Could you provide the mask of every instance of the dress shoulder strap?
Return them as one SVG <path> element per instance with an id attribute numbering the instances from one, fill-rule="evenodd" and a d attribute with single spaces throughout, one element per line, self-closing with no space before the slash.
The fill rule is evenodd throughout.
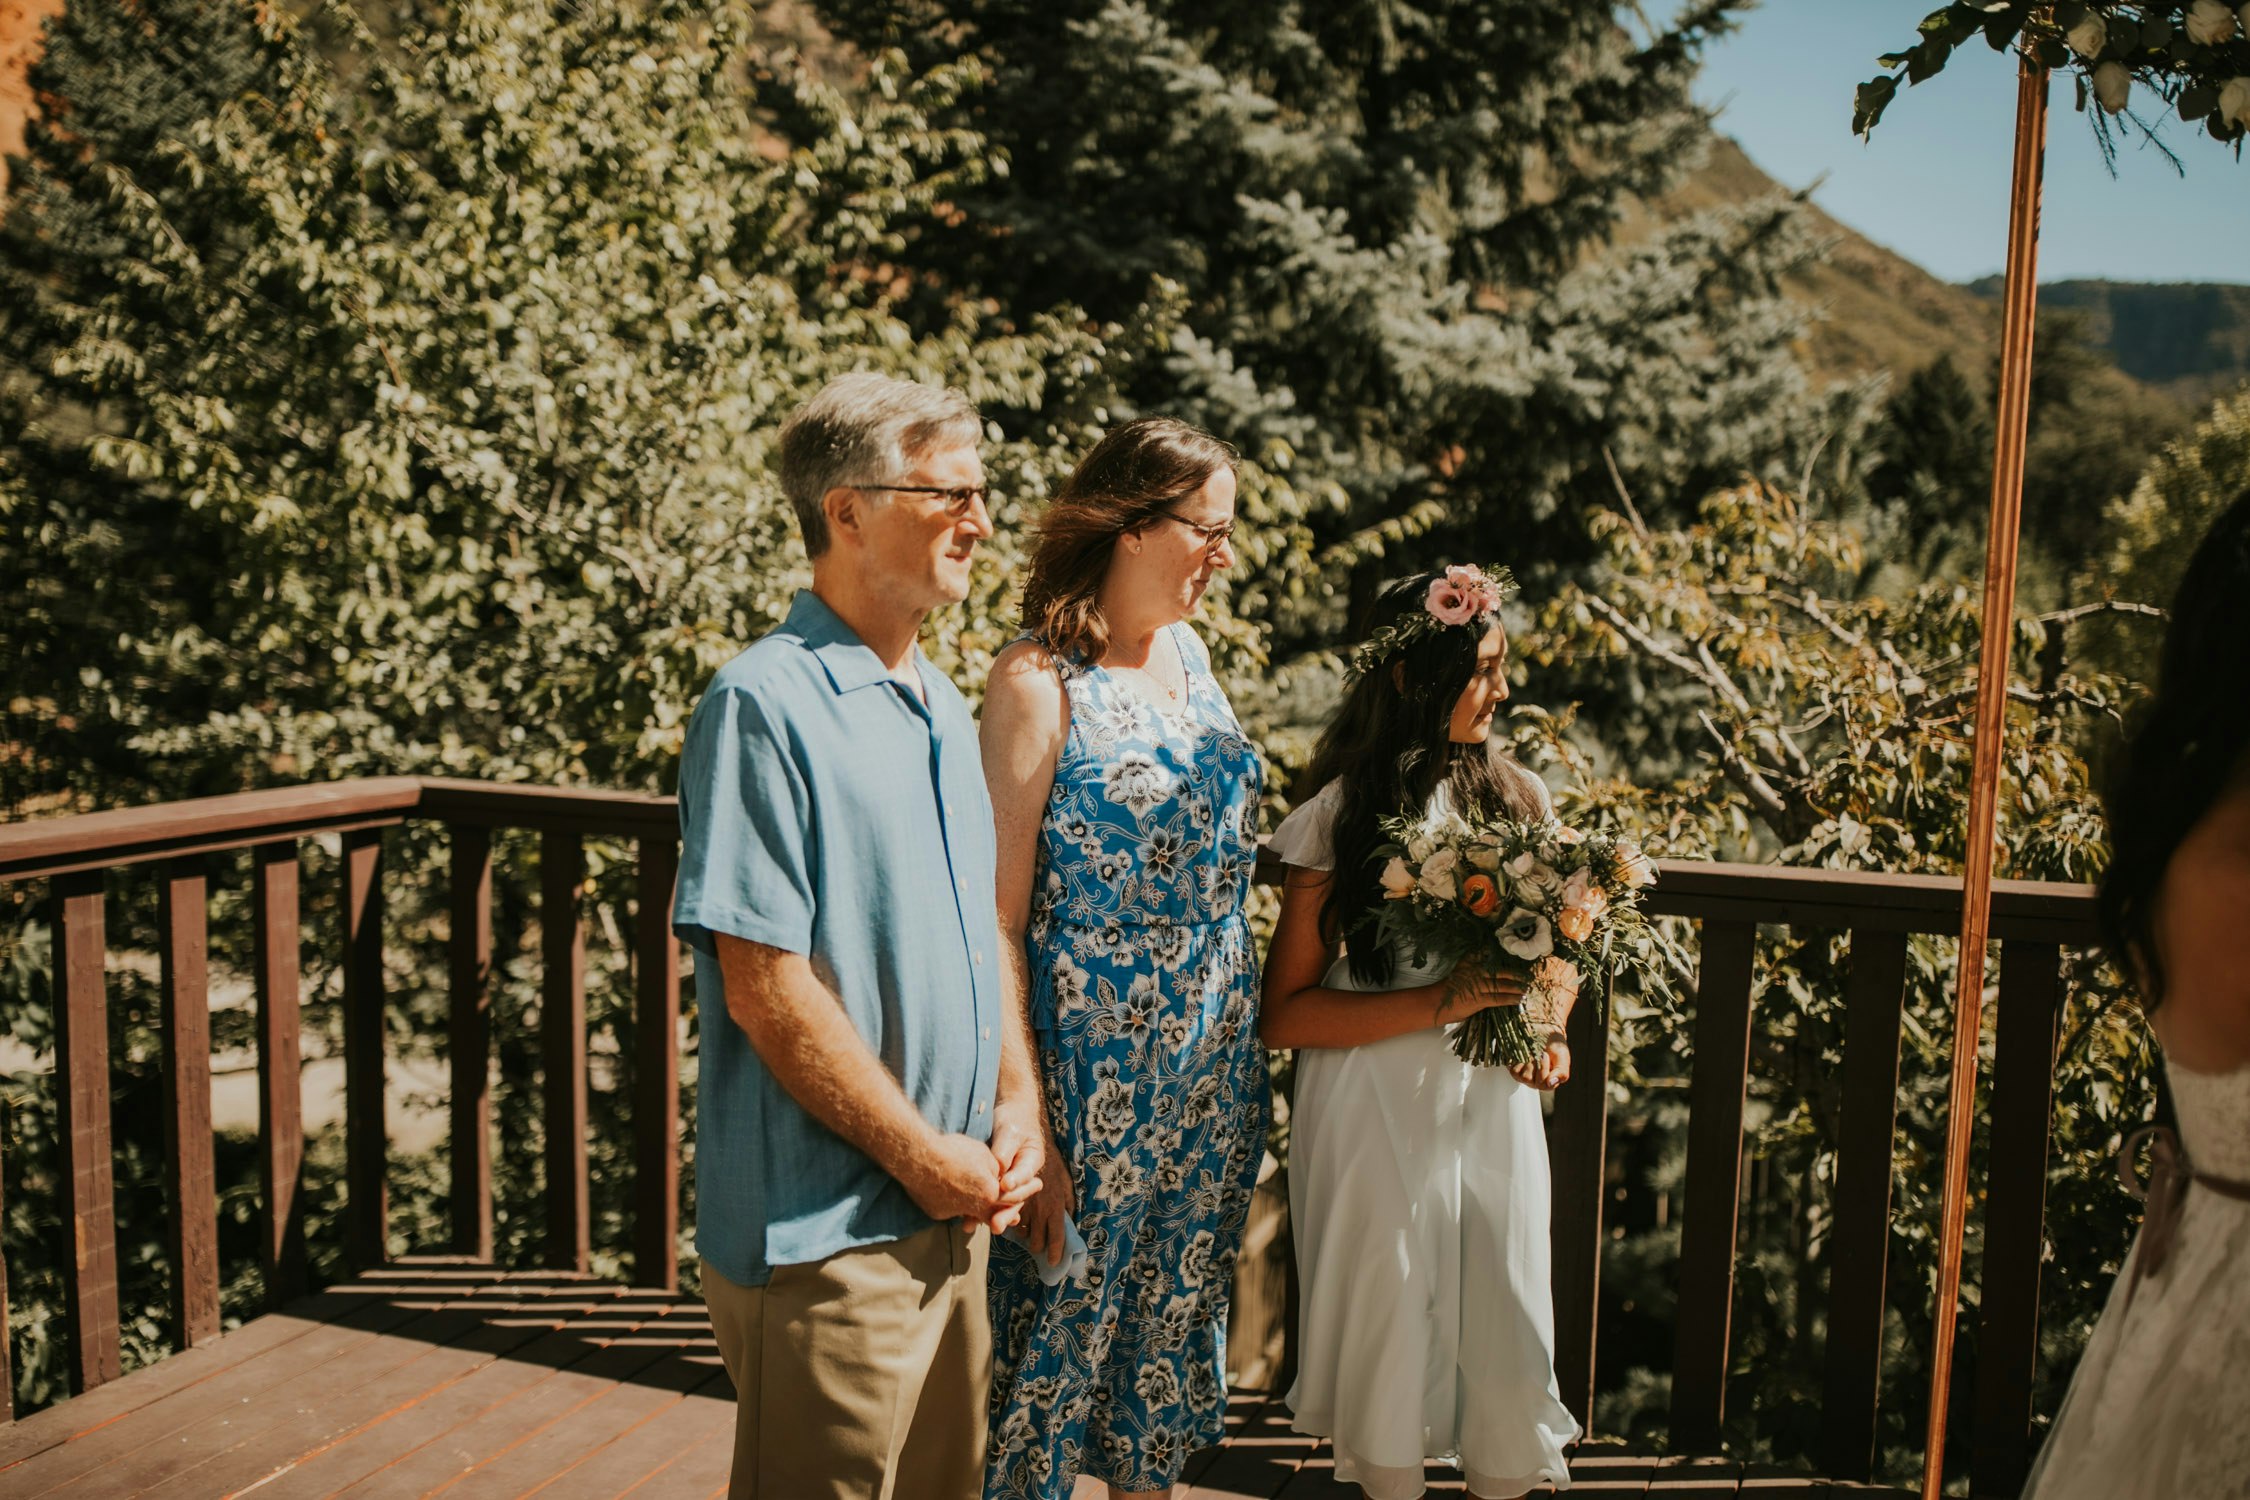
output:
<path id="1" fill-rule="evenodd" d="M 1182 620 L 1169 627 L 1176 647 L 1187 670 L 1207 677 L 1213 676 L 1211 660 L 1206 646 L 1192 626 Z"/>
<path id="2" fill-rule="evenodd" d="M 1038 646 L 1045 655 L 1048 663 L 1066 687 L 1086 672 L 1085 664 L 1075 656 L 1057 652 L 1041 637 L 1032 631 L 1027 630 L 1021 632 L 1008 643 L 1011 647 L 1017 644 L 1028 643 Z"/>

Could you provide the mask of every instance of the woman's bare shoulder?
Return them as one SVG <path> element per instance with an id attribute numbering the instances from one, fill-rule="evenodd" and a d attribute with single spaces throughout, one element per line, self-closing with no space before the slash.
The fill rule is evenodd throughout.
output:
<path id="1" fill-rule="evenodd" d="M 997 719 L 1015 726 L 1048 729 L 1068 722 L 1068 697 L 1057 660 L 1045 646 L 1027 638 L 1008 645 L 994 660 L 986 686 L 984 719 L 988 724 Z"/>

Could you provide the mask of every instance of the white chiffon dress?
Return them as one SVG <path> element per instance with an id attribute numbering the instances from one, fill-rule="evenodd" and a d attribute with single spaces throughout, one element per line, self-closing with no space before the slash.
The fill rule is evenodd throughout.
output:
<path id="1" fill-rule="evenodd" d="M 2026 1500 L 2242 1500 L 2250 1495 L 2250 1201 L 2197 1181 L 2188 1185 L 2172 1223 L 2164 1226 L 2152 1189 L 2150 1213 L 2093 1333 L 2024 1493 Z M 2250 1186 L 2250 1065 L 2219 1075 L 2168 1066 L 2182 1150 L 2196 1174 Z M 2135 1266 L 2153 1235 L 2161 1241 L 2161 1266 L 2135 1279 Z"/>
<path id="2" fill-rule="evenodd" d="M 1448 1030 L 1433 1027 L 1354 1049 L 1299 1049 L 1291 1124 L 1290 1205 L 1301 1292 L 1298 1375 L 1287 1397 L 1297 1431 L 1331 1439 L 1338 1479 L 1360 1485 L 1373 1500 L 1410 1500 L 1424 1493 L 1424 1461 L 1449 1458 L 1459 1465 L 1471 1494 L 1493 1500 L 1570 1482 L 1563 1449 L 1580 1434 L 1556 1384 L 1549 1238 L 1550 1184 L 1543 1118 L 1537 1093 L 1502 1070 L 1472 1067 L 1452 1055 Z M 1329 870 L 1339 788 L 1332 783 L 1286 819 L 1270 840 L 1275 856 L 1299 868 Z M 1386 989 L 1427 985 L 1445 973 L 1401 966 Z M 1323 981 L 1330 988 L 1361 989 L 1341 956 Z"/>

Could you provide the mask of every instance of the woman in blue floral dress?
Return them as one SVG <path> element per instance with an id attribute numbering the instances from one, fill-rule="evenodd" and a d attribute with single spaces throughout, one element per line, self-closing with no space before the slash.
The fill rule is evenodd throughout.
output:
<path id="1" fill-rule="evenodd" d="M 1219 1442 L 1224 1408 L 1224 1333 L 1234 1267 L 1263 1149 L 1267 1083 L 1256 1025 L 1257 960 L 1242 908 L 1254 867 L 1260 767 L 1187 620 L 1230 553 L 1235 487 L 1230 451 L 1193 427 L 1153 418 L 1118 428 L 1088 455 L 1044 516 L 1024 606 L 1026 636 L 997 659 L 984 710 L 984 756 L 1000 834 L 999 914 L 1036 1036 L 1050 1134 L 1041 1194 L 1026 1206 L 1024 1243 L 995 1243 L 990 1291 L 995 1344 L 986 1497 L 1067 1497 L 1080 1473 L 1107 1481 L 1112 1496 L 1166 1495 L 1192 1452 Z M 1071 1220 L 1085 1243 L 1082 1261 L 1068 1251 Z"/>

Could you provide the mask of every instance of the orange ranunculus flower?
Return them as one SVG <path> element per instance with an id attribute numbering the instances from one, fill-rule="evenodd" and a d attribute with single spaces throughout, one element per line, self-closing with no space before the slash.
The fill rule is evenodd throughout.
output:
<path id="1" fill-rule="evenodd" d="M 1558 932 L 1566 939 L 1573 942 L 1584 942 L 1591 936 L 1595 920 L 1594 915 L 1586 906 L 1565 906 L 1557 916 L 1555 922 Z"/>
<path id="2" fill-rule="evenodd" d="M 1480 872 L 1468 876 L 1462 883 L 1461 903 L 1476 916 L 1485 917 L 1497 912 L 1501 904 L 1501 897 L 1496 882 L 1488 875 Z"/>

